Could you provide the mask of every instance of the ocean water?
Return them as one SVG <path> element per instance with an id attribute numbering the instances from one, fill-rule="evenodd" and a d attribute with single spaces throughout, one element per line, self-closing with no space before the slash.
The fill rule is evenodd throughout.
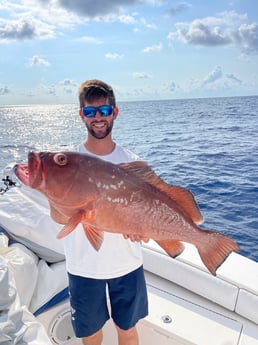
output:
<path id="1" fill-rule="evenodd" d="M 235 239 L 242 249 L 239 253 L 258 262 L 258 136 L 257 132 L 258 108 L 258 96 L 244 97 L 134 102 L 119 102 L 120 114 L 114 125 L 114 139 L 122 145 L 136 152 L 144 160 L 168 183 L 185 187 L 191 190 L 198 202 L 205 219 L 202 228 L 216 230 Z M 55 151 L 68 150 L 85 139 L 86 131 L 78 115 L 78 106 L 74 104 L 66 105 L 44 105 L 0 106 L 0 148 L 1 152 L 0 173 L 4 177 L 6 165 L 15 162 L 26 162 L 28 151 L 35 150 L 50 150 Z"/>

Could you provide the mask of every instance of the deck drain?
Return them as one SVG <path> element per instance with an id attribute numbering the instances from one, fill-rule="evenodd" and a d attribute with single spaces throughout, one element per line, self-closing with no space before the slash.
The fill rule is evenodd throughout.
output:
<path id="1" fill-rule="evenodd" d="M 163 315 L 162 317 L 162 321 L 165 323 L 171 323 L 172 322 L 172 318 L 168 315 Z"/>

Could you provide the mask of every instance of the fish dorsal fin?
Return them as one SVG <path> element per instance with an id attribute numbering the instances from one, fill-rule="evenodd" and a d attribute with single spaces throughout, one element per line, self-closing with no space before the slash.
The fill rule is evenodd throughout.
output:
<path id="1" fill-rule="evenodd" d="M 148 165 L 146 162 L 142 161 L 133 161 L 135 162 L 124 163 L 118 164 L 119 167 L 128 172 L 134 175 L 140 179 L 146 182 L 155 186 L 163 180 L 157 175 L 155 173 Z"/>
<path id="2" fill-rule="evenodd" d="M 165 182 L 150 168 L 146 162 L 140 161 L 134 161 L 136 162 L 125 163 L 119 164 L 120 167 L 144 181 L 150 184 L 166 194 L 168 196 L 174 201 L 175 201 L 180 208 L 191 218 L 194 223 L 199 224 L 203 223 L 203 218 L 201 214 L 198 206 L 193 195 L 190 191 L 183 187 L 170 185 Z"/>
<path id="3" fill-rule="evenodd" d="M 179 206 L 187 213 L 195 224 L 199 224 L 203 223 L 203 217 L 198 206 L 193 194 L 187 189 L 179 186 L 171 186 L 167 185 L 169 189 L 164 191 L 172 198 L 172 199 L 176 201 Z"/>

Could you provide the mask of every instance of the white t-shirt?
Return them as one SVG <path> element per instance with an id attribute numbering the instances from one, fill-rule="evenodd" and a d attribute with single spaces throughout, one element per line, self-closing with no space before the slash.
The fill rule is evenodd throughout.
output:
<path id="1" fill-rule="evenodd" d="M 81 223 L 76 229 L 67 236 L 62 239 L 64 245 L 64 249 L 66 257 L 66 263 L 67 271 L 72 274 L 90 278 L 101 279 L 109 279 L 118 277 L 129 273 L 138 268 L 142 265 L 142 256 L 141 247 L 139 242 L 133 242 L 129 239 L 125 240 L 123 235 L 119 234 L 104 232 L 104 240 L 100 249 L 97 252 L 91 245 L 86 236 Z M 137 155 L 128 150 L 116 145 L 114 151 L 110 154 L 98 157 L 102 159 L 116 164 L 130 162 L 139 159 Z M 80 144 L 77 148 L 77 152 L 93 155 L 92 153 L 88 152 L 84 145 Z"/>

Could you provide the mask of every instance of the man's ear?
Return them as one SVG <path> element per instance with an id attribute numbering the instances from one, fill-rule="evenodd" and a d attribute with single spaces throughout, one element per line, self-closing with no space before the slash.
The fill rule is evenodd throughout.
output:
<path id="1" fill-rule="evenodd" d="M 116 119 L 118 115 L 119 111 L 119 109 L 117 106 L 113 108 L 113 118 Z"/>
<path id="2" fill-rule="evenodd" d="M 79 114 L 83 122 L 84 122 L 84 118 L 85 118 L 83 114 L 82 109 L 80 109 L 79 112 Z"/>

